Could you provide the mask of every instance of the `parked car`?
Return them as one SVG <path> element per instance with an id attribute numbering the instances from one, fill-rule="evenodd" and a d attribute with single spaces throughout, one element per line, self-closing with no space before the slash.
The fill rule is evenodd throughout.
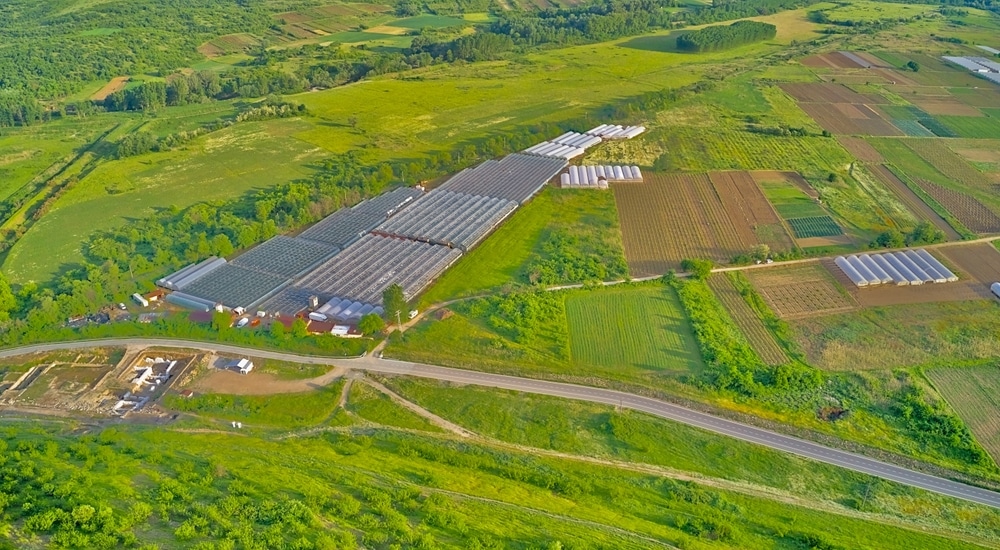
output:
<path id="1" fill-rule="evenodd" d="M 128 309 L 124 303 L 119 303 L 118 305 L 119 309 L 124 311 Z"/>

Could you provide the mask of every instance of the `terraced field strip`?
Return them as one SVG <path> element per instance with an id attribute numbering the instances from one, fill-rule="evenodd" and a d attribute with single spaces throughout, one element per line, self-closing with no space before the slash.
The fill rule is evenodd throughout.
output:
<path id="1" fill-rule="evenodd" d="M 747 276 L 774 312 L 783 319 L 795 319 L 848 311 L 857 309 L 858 304 L 848 292 L 838 285 L 830 271 L 818 263 L 810 263 L 791 266 L 765 269 L 747 270 Z"/>
<path id="2" fill-rule="evenodd" d="M 941 140 L 907 139 L 902 142 L 920 157 L 933 166 L 950 179 L 980 190 L 990 190 L 991 182 L 987 176 L 969 164 L 957 154 L 950 150 Z"/>
<path id="3" fill-rule="evenodd" d="M 708 284 L 730 314 L 738 327 L 747 338 L 752 347 L 765 362 L 770 365 L 781 365 L 789 362 L 789 358 L 760 318 L 734 286 L 727 273 L 715 273 L 708 280 Z"/>
<path id="4" fill-rule="evenodd" d="M 710 172 L 709 178 L 724 205 L 746 248 L 750 248 L 762 241 L 761 235 L 768 236 L 763 242 L 775 250 L 789 250 L 794 246 L 791 237 L 787 234 L 779 216 L 751 175 L 744 171 L 735 171 L 731 172 Z"/>
<path id="5" fill-rule="evenodd" d="M 1000 369 L 992 366 L 972 368 L 935 368 L 925 372 L 938 391 L 968 426 L 977 440 L 990 454 L 995 461 L 1000 461 Z"/>
<path id="6" fill-rule="evenodd" d="M 565 301 L 570 339 L 571 355 L 574 361 L 584 364 L 617 368 L 626 366 L 667 371 L 696 372 L 703 367 L 700 351 L 691 326 L 684 314 L 678 298 L 672 288 L 659 286 L 653 287 L 611 289 L 571 296 Z"/>
<path id="7" fill-rule="evenodd" d="M 870 165 L 871 173 L 888 187 L 918 219 L 929 221 L 945 233 L 948 240 L 961 240 L 961 235 L 953 228 L 938 214 L 929 206 L 911 189 L 903 182 L 884 164 Z"/>
<path id="8" fill-rule="evenodd" d="M 983 234 L 1000 233 L 1000 217 L 985 205 L 973 197 L 960 192 L 949 189 L 920 178 L 913 178 L 917 185 L 952 214 L 971 231 Z"/>
<path id="9" fill-rule="evenodd" d="M 626 258 L 633 276 L 655 276 L 679 267 L 682 260 L 690 258 L 704 258 L 726 263 L 735 256 L 748 251 L 728 216 L 726 209 L 706 175 L 671 175 L 647 173 L 643 183 L 616 184 L 612 186 L 621 226 Z"/>

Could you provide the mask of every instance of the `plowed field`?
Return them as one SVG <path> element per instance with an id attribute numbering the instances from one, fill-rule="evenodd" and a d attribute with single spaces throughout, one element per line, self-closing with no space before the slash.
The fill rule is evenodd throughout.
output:
<path id="1" fill-rule="evenodd" d="M 658 275 L 679 267 L 682 260 L 690 258 L 705 258 L 721 263 L 730 261 L 733 257 L 747 252 L 756 244 L 755 240 L 748 240 L 753 233 L 745 227 L 737 230 L 736 225 L 746 226 L 744 219 L 729 214 L 707 175 L 670 175 L 649 173 L 643 183 L 628 183 L 612 185 L 621 225 L 626 257 L 632 275 L 637 277 Z"/>
<path id="2" fill-rule="evenodd" d="M 759 317 L 756 313 L 747 303 L 731 281 L 726 273 L 715 273 L 708 280 L 709 285 L 733 318 L 737 326 L 747 338 L 752 347 L 767 364 L 774 365 L 779 365 L 789 362 L 789 358 Z"/>
<path id="3" fill-rule="evenodd" d="M 984 285 L 988 285 L 994 282 L 1000 281 L 1000 252 L 987 242 L 964 246 L 948 246 L 935 251 L 936 256 L 939 251 L 944 262 L 967 274 Z"/>
<path id="4" fill-rule="evenodd" d="M 755 244 L 759 241 L 765 243 L 774 250 L 790 250 L 793 246 L 792 240 L 786 232 L 779 216 L 766 198 L 750 173 L 744 171 L 710 172 L 709 178 L 740 235 L 742 242 Z"/>
<path id="5" fill-rule="evenodd" d="M 881 163 L 885 161 L 884 157 L 876 149 L 863 139 L 854 137 L 842 136 L 837 138 L 840 143 L 846 149 L 858 160 L 865 163 Z"/>
<path id="6" fill-rule="evenodd" d="M 830 272 L 819 263 L 810 263 L 784 267 L 753 269 L 746 271 L 748 277 L 775 313 L 783 319 L 795 319 L 854 310 L 859 306 L 851 295 L 840 287 Z"/>

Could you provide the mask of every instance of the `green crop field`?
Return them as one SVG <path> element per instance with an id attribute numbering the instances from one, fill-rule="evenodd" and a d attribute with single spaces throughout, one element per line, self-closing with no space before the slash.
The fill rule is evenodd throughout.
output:
<path id="1" fill-rule="evenodd" d="M 973 432 L 977 440 L 996 460 L 1000 460 L 1000 371 L 994 366 L 971 368 L 943 368 L 927 369 L 926 374 L 938 391 L 956 411 Z"/>
<path id="2" fill-rule="evenodd" d="M 781 217 L 785 219 L 794 218 L 823 216 L 827 215 L 826 211 L 813 199 L 792 183 L 781 180 L 779 181 L 763 181 L 760 186 L 765 196 Z"/>
<path id="3" fill-rule="evenodd" d="M 630 366 L 641 369 L 687 372 L 697 372 L 703 367 L 699 349 L 690 325 L 683 313 L 675 292 L 669 288 L 652 287 L 636 289 L 610 289 L 569 297 L 566 302 L 566 310 L 572 359 L 577 362 L 611 368 Z"/>
<path id="4" fill-rule="evenodd" d="M 797 238 L 823 237 L 834 236 L 843 234 L 842 230 L 830 216 L 820 216 L 816 217 L 796 218 L 790 218 L 786 220 Z"/>
<path id="5" fill-rule="evenodd" d="M 1000 341 L 995 337 L 1000 328 L 997 303 L 987 300 L 889 306 L 863 309 L 851 313 L 839 314 L 797 320 L 791 323 L 796 339 L 806 353 L 810 363 L 825 369 L 837 370 L 880 369 L 922 364 L 943 365 L 956 362 L 983 360 L 1000 356 Z"/>
<path id="6" fill-rule="evenodd" d="M 938 120 L 958 137 L 969 138 L 996 139 L 1000 136 L 1000 117 L 996 116 L 975 117 L 947 116 L 942 115 L 937 117 Z"/>
<path id="7" fill-rule="evenodd" d="M 466 20 L 453 17 L 427 14 L 414 16 L 387 22 L 385 25 L 415 30 L 419 30 L 425 28 L 444 28 L 469 24 Z"/>

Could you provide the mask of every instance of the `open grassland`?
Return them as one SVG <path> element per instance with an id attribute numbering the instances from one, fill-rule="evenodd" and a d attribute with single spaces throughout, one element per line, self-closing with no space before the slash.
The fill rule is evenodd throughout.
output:
<path id="1" fill-rule="evenodd" d="M 550 255 L 543 246 L 556 233 L 564 234 L 576 239 L 595 240 L 603 243 L 605 249 L 618 255 L 622 254 L 621 236 L 612 193 L 590 190 L 566 190 L 547 187 L 524 207 L 520 209 L 490 237 L 445 273 L 421 299 L 423 304 L 431 304 L 499 289 L 507 285 L 528 284 L 528 267 L 534 258 L 544 258 Z"/>
<path id="2" fill-rule="evenodd" d="M 852 312 L 799 319 L 790 323 L 798 343 L 805 352 L 810 363 L 824 369 L 833 370 L 885 369 L 911 365 L 945 365 L 969 361 L 979 361 L 1000 356 L 1000 341 L 996 337 L 1000 328 L 997 303 L 992 300 L 966 301 L 916 304 L 869 308 Z"/>
<path id="3" fill-rule="evenodd" d="M 931 381 L 936 389 L 955 410 L 972 431 L 979 443 L 993 456 L 994 460 L 1000 460 L 1000 370 L 994 365 L 986 367 L 966 368 L 940 368 L 928 369 L 925 374 Z"/>
<path id="4" fill-rule="evenodd" d="M 611 369 L 625 367 L 641 369 L 696 373 L 702 368 L 702 359 L 690 324 L 684 315 L 675 291 L 664 286 L 632 289 L 613 288 L 569 297 L 565 302 L 572 361 L 588 365 L 595 365 Z"/>
<path id="5" fill-rule="evenodd" d="M 81 243 L 93 232 L 127 223 L 127 219 L 149 213 L 154 209 L 175 206 L 183 207 L 200 201 L 230 198 L 248 191 L 307 176 L 311 172 L 310 165 L 325 156 L 317 148 L 293 138 L 291 134 L 309 125 L 293 118 L 271 121 L 240 124 L 202 137 L 179 149 L 164 153 L 152 153 L 122 160 L 105 162 L 74 186 L 55 205 L 11 250 L 4 264 L 4 270 L 10 279 L 19 282 L 52 280 L 66 265 L 82 260 Z"/>
<path id="6" fill-rule="evenodd" d="M 439 415 L 481 435 L 515 444 L 604 459 L 647 464 L 742 483 L 746 488 L 767 487 L 784 494 L 800 496 L 828 508 L 834 514 L 856 505 L 865 491 L 874 489 L 868 510 L 886 516 L 921 520 L 921 516 L 931 524 L 943 521 L 958 529 L 976 528 L 937 506 L 940 499 L 904 488 L 881 483 L 870 489 L 862 476 L 737 441 L 726 439 L 681 425 L 630 411 L 621 412 L 606 406 L 569 402 L 555 398 L 473 387 L 457 387 L 409 378 L 392 378 L 387 383 L 406 397 Z"/>
<path id="7" fill-rule="evenodd" d="M 378 391 L 371 386 L 361 382 L 356 382 L 351 385 L 346 406 L 347 410 L 367 421 L 386 426 L 430 432 L 441 432 L 442 430 L 424 418 L 398 404 L 388 396 Z"/>
<path id="8" fill-rule="evenodd" d="M 210 418 L 242 422 L 247 429 L 260 428 L 301 428 L 319 424 L 335 413 L 343 384 L 339 382 L 319 390 L 295 394 L 282 394 L 263 396 L 240 396 L 217 394 L 205 394 L 185 399 L 175 394 L 169 394 L 163 404 L 168 408 Z"/>
<path id="9" fill-rule="evenodd" d="M 4 200 L 26 185 L 52 176 L 58 169 L 99 136 L 117 124 L 121 119 L 117 116 L 109 116 L 86 119 L 66 119 L 35 126 L 0 129 L 0 200 Z"/>
<path id="10" fill-rule="evenodd" d="M 815 541 L 847 548 L 901 549 L 947 547 L 962 550 L 990 540 L 987 530 L 995 524 L 995 512 L 878 483 L 862 477 L 855 480 L 857 494 L 887 499 L 909 502 L 911 506 L 944 509 L 956 511 L 972 527 L 952 528 L 949 520 L 919 522 L 886 514 L 859 513 L 843 506 L 817 507 L 807 501 L 707 479 L 692 481 L 684 476 L 556 457 L 539 457 L 520 451 L 388 431 L 341 431 L 276 440 L 233 434 L 131 429 L 105 430 L 97 441 L 42 432 L 20 439 L 9 433 L 5 439 L 66 452 L 13 457 L 20 473 L 28 463 L 52 472 L 51 482 L 79 501 L 106 508 L 143 542 L 155 540 L 163 548 L 179 548 L 226 539 L 245 541 L 247 546 L 264 540 L 271 549 L 301 547 L 305 540 L 320 546 L 386 548 L 389 544 L 455 547 L 477 542 L 482 546 L 519 547 L 558 543 L 552 547 L 637 549 L 670 547 L 711 547 L 721 543 L 750 550 Z M 41 486 L 27 478 L 18 488 L 16 504 L 42 494 Z M 184 497 L 162 498 L 154 515 L 151 505 L 130 508 L 122 502 L 141 502 L 144 496 L 168 494 Z M 81 472 L 85 459 L 99 453 L 107 458 Z M 228 507 L 241 511 L 228 517 L 210 512 Z M 35 499 L 33 508 L 62 500 Z M 89 481 L 86 491 L 77 489 L 81 474 Z"/>

